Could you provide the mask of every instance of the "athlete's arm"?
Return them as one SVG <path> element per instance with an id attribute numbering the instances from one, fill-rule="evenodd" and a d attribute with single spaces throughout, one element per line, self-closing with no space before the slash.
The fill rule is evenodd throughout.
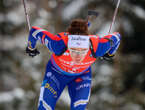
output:
<path id="1" fill-rule="evenodd" d="M 53 52 L 57 55 L 60 55 L 66 47 L 63 40 L 59 36 L 51 34 L 51 33 L 43 29 L 33 26 L 30 31 L 28 41 L 28 48 L 33 49 L 35 49 L 37 41 L 38 39 L 42 44 L 46 45 L 46 46 L 49 50 Z"/>
<path id="2" fill-rule="evenodd" d="M 119 46 L 120 42 L 120 37 L 121 37 L 119 33 L 114 33 L 109 35 L 102 37 L 104 38 L 99 38 L 99 42 L 98 47 L 96 52 L 96 56 L 99 57 L 105 55 L 106 53 L 111 56 L 114 55 Z"/>

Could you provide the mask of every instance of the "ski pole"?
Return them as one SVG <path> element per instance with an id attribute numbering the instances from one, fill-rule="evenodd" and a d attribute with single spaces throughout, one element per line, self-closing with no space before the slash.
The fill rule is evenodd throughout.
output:
<path id="1" fill-rule="evenodd" d="M 115 11 L 114 12 L 113 19 L 112 17 L 112 22 L 109 28 L 109 33 L 108 31 L 109 35 L 111 31 L 114 23 L 115 21 L 115 20 L 118 10 L 120 4 L 120 0 L 118 0 Z"/>
<path id="2" fill-rule="evenodd" d="M 29 32 L 31 28 L 29 16 L 27 11 L 26 6 L 25 0 L 23 0 L 24 11 L 25 13 L 26 21 L 28 26 Z"/>

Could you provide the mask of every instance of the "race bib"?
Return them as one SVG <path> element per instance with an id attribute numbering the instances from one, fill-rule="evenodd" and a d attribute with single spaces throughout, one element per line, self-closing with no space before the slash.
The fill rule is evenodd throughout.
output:
<path id="1" fill-rule="evenodd" d="M 89 48 L 89 45 L 90 41 L 89 40 L 89 36 L 85 35 L 68 35 L 68 48 Z"/>

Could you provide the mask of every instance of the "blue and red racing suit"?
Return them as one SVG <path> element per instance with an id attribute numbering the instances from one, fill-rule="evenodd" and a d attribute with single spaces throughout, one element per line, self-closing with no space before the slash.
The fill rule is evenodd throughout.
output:
<path id="1" fill-rule="evenodd" d="M 68 37 L 69 33 L 65 32 L 62 32 L 56 35 L 54 35 L 47 31 L 43 29 L 37 27 L 33 27 L 30 31 L 28 42 L 28 47 L 32 49 L 34 49 L 36 45 L 37 40 L 38 40 L 48 48 L 52 53 L 51 59 L 49 61 L 47 65 L 45 74 L 40 93 L 39 104 L 38 110 L 54 110 L 55 108 L 56 103 L 63 90 L 68 85 L 68 89 L 71 100 L 71 110 L 85 110 L 87 104 L 89 99 L 91 87 L 91 71 L 90 67 L 92 63 L 94 63 L 97 58 L 102 56 L 107 53 L 111 55 L 113 55 L 116 51 L 117 50 L 120 43 L 120 35 L 119 33 L 115 33 L 105 36 L 101 38 L 95 35 L 89 35 L 91 43 L 93 49 L 91 49 L 90 49 L 82 62 L 77 64 L 78 63 L 73 63 L 68 49 L 67 48 Z M 92 50 L 94 51 L 92 55 Z M 111 40 L 112 42 L 109 41 Z M 94 55 L 95 53 L 95 58 Z"/>

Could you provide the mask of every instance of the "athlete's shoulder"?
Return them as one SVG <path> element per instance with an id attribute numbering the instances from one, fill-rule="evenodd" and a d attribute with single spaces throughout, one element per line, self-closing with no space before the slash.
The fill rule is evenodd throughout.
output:
<path id="1" fill-rule="evenodd" d="M 68 34 L 70 33 L 66 32 L 61 32 L 56 35 L 63 40 L 65 44 L 66 45 L 67 45 L 68 39 Z"/>
<path id="2" fill-rule="evenodd" d="M 91 41 L 94 42 L 96 42 L 97 41 L 98 43 L 99 37 L 98 35 L 87 35 L 89 36 Z"/>
<path id="3" fill-rule="evenodd" d="M 44 29 L 36 26 L 32 26 L 31 28 L 31 32 L 39 33 L 40 32 L 48 32 Z"/>
<path id="4" fill-rule="evenodd" d="M 105 37 L 100 38 L 99 42 L 101 43 L 105 43 L 109 42 L 113 40 L 114 41 L 118 41 L 116 42 L 120 41 L 121 36 L 118 32 L 114 32 L 114 33 L 103 36 Z"/>
<path id="5" fill-rule="evenodd" d="M 63 37 L 66 36 L 64 37 L 68 36 L 68 32 L 61 32 L 57 34 L 57 36 L 62 37 Z"/>

